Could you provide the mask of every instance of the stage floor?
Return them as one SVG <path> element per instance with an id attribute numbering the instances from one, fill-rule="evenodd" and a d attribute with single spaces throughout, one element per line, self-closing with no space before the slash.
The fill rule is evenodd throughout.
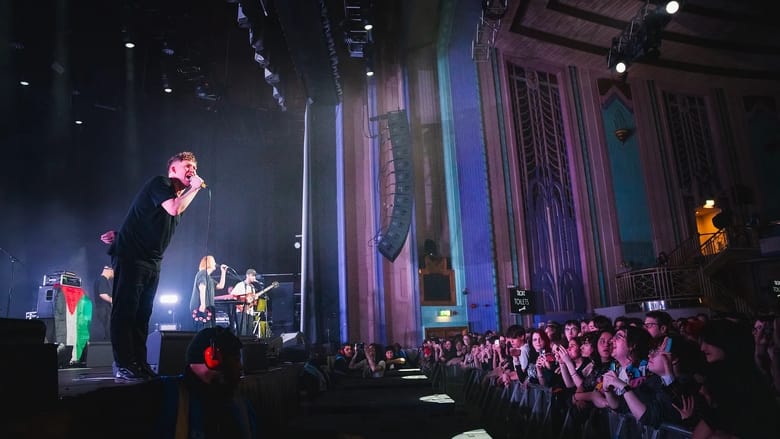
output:
<path id="1" fill-rule="evenodd" d="M 127 384 L 115 383 L 111 366 L 101 367 L 66 368 L 58 370 L 58 392 L 59 398 L 66 398 L 75 397 L 98 389 L 117 386 L 125 386 L 133 384 Z"/>

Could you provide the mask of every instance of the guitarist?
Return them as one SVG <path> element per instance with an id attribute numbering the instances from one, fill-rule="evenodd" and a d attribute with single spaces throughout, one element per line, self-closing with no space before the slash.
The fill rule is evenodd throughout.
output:
<path id="1" fill-rule="evenodd" d="M 217 268 L 215 258 L 211 255 L 207 255 L 202 258 L 199 265 L 199 270 L 195 277 L 190 304 L 190 309 L 194 310 L 192 315 L 198 330 L 207 327 L 211 327 L 215 326 L 216 313 L 215 304 L 215 290 L 224 289 L 226 273 L 228 266 L 224 264 L 220 265 L 221 275 L 218 283 L 210 276 Z"/>
<path id="2" fill-rule="evenodd" d="M 245 274 L 245 279 L 237 283 L 231 291 L 231 295 L 242 303 L 236 306 L 238 315 L 237 330 L 238 335 L 251 335 L 253 328 L 253 322 L 254 308 L 257 299 L 256 294 L 256 284 L 258 284 L 256 277 L 256 270 L 249 268 Z"/>

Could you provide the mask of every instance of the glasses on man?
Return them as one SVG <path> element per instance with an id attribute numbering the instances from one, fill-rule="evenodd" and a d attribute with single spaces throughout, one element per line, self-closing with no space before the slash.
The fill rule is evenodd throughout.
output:
<path id="1" fill-rule="evenodd" d="M 645 327 L 649 327 L 658 326 L 658 323 L 652 322 L 644 322 L 643 325 Z"/>

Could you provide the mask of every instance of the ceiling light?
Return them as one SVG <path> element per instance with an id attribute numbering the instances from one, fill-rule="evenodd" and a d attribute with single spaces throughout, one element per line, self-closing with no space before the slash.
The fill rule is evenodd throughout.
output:
<path id="1" fill-rule="evenodd" d="M 621 61 L 619 61 L 615 66 L 615 71 L 618 73 L 623 73 L 627 70 L 627 66 L 625 62 Z"/>
<path id="2" fill-rule="evenodd" d="M 679 11 L 680 6 L 679 2 L 675 1 L 670 1 L 666 4 L 665 9 L 665 11 L 669 14 L 674 14 Z"/>
<path id="3" fill-rule="evenodd" d="M 83 121 L 79 119 L 76 119 L 75 122 L 76 125 L 82 125 L 83 123 Z"/>
<path id="4" fill-rule="evenodd" d="M 131 49 L 135 47 L 135 43 L 134 43 L 131 41 L 126 41 L 124 44 L 125 47 L 129 49 Z"/>
<path id="5" fill-rule="evenodd" d="M 19 83 L 20 85 L 24 86 L 28 86 L 31 84 L 28 81 L 24 80 L 20 80 Z"/>
<path id="6" fill-rule="evenodd" d="M 173 89 L 170 85 L 167 75 L 168 74 L 162 74 L 161 79 L 163 91 L 166 93 L 172 93 Z"/>

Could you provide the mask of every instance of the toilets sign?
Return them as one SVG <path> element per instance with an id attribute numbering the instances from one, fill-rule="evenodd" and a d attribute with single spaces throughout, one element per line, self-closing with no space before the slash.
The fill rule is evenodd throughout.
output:
<path id="1" fill-rule="evenodd" d="M 510 313 L 515 314 L 534 314 L 535 312 L 534 299 L 531 291 L 512 286 L 507 287 L 509 291 L 510 307 Z"/>

